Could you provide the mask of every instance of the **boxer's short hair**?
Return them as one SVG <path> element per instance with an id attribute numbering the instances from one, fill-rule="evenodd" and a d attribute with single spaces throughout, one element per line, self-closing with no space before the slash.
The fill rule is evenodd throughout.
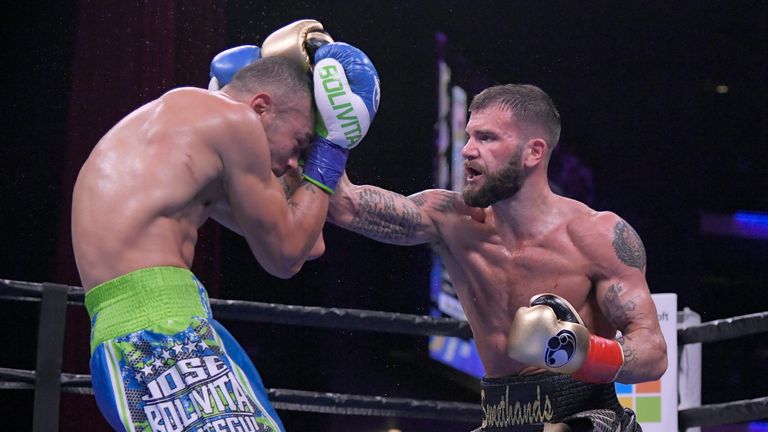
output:
<path id="1" fill-rule="evenodd" d="M 238 91 L 256 93 L 264 91 L 287 97 L 295 97 L 301 95 L 311 98 L 311 84 L 310 77 L 304 69 L 293 61 L 280 57 L 266 57 L 258 60 L 238 71 L 234 76 L 230 85 Z"/>
<path id="2" fill-rule="evenodd" d="M 504 110 L 508 111 L 520 122 L 528 126 L 538 127 L 548 135 L 550 148 L 554 148 L 558 143 L 561 130 L 560 115 L 551 98 L 543 90 L 536 86 L 525 84 L 509 84 L 490 87 L 477 94 L 473 99 L 469 108 L 470 112 L 480 111 L 497 105 Z"/>

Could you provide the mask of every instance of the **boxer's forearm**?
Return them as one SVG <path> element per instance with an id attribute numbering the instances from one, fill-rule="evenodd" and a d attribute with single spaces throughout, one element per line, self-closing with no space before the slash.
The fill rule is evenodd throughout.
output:
<path id="1" fill-rule="evenodd" d="M 300 246 L 295 257 L 293 268 L 297 271 L 309 257 L 318 240 L 322 233 L 322 229 L 328 212 L 328 196 L 314 184 L 305 181 L 293 191 L 287 201 L 290 215 L 296 231 L 296 238 Z"/>
<path id="2" fill-rule="evenodd" d="M 640 329 L 617 338 L 622 348 L 624 359 L 624 363 L 615 381 L 623 383 L 635 383 L 658 380 L 666 370 L 668 364 L 665 340 L 656 332 Z"/>
<path id="3" fill-rule="evenodd" d="M 414 245 L 430 242 L 429 234 L 432 225 L 428 216 L 424 215 L 421 208 L 406 196 L 374 186 L 366 185 L 362 186 L 352 185 L 347 181 L 343 187 L 339 187 L 330 202 L 329 213 L 329 221 L 336 225 L 374 240 L 390 244 L 401 245 Z"/>

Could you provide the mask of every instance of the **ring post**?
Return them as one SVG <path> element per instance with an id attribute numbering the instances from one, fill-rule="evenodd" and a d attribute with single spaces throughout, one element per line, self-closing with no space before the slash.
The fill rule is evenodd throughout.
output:
<path id="1" fill-rule="evenodd" d="M 37 342 L 36 376 L 33 415 L 33 432 L 53 431 L 58 430 L 60 400 L 62 359 L 66 314 L 68 286 L 44 282 L 43 287 Z"/>

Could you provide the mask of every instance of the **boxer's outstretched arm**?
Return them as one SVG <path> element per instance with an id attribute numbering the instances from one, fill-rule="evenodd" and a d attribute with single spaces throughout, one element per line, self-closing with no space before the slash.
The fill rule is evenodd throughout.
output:
<path id="1" fill-rule="evenodd" d="M 660 327 L 655 306 L 651 297 L 645 276 L 646 266 L 646 253 L 640 237 L 630 225 L 613 213 L 602 213 L 596 216 L 598 230 L 592 237 L 588 253 L 598 265 L 598 275 L 596 275 L 596 297 L 601 310 L 610 323 L 623 333 L 617 340 L 621 344 L 624 357 L 624 363 L 615 381 L 626 383 L 633 383 L 657 380 L 665 371 L 668 365 L 666 346 Z"/>
<path id="2" fill-rule="evenodd" d="M 440 206 L 446 206 L 445 201 L 456 199 L 453 192 L 441 190 L 427 190 L 407 197 L 400 194 L 370 185 L 359 186 L 351 183 L 345 173 L 340 180 L 335 193 L 331 198 L 328 221 L 333 224 L 381 242 L 398 245 L 414 245 L 439 241 L 439 233 L 434 220 Z"/>

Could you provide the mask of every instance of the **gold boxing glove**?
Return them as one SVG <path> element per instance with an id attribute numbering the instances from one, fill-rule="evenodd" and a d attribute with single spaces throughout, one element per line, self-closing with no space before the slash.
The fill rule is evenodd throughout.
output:
<path id="1" fill-rule="evenodd" d="M 277 56 L 291 59 L 304 66 L 308 70 L 312 70 L 313 62 L 310 56 L 320 46 L 334 42 L 332 38 L 325 32 L 321 23 L 315 20 L 309 19 L 304 19 L 289 24 L 277 30 L 268 36 L 264 41 L 261 48 L 261 53 L 262 57 L 272 57 Z"/>
<path id="2" fill-rule="evenodd" d="M 563 298 L 553 294 L 542 294 L 532 298 L 530 302 L 531 307 L 522 307 L 518 309 L 510 330 L 507 348 L 508 355 L 515 360 L 555 372 L 573 375 L 577 379 L 588 382 L 599 383 L 610 383 L 615 379 L 624 363 L 622 348 L 616 340 L 608 339 L 591 334 L 574 308 Z"/>

